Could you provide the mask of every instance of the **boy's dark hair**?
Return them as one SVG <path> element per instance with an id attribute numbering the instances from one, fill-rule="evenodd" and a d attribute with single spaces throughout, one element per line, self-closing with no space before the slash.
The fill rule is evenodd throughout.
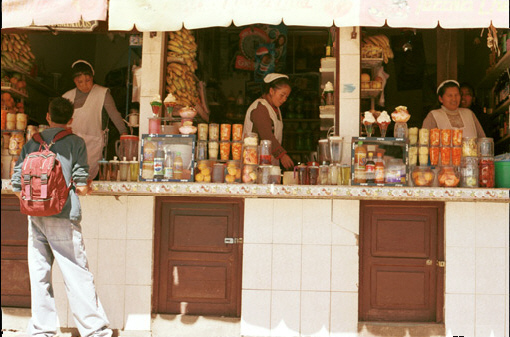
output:
<path id="1" fill-rule="evenodd" d="M 61 97 L 56 98 L 52 99 L 49 105 L 49 111 L 50 117 L 52 122 L 59 124 L 67 124 L 71 119 L 73 115 L 74 111 L 74 107 L 73 103 L 69 100 L 65 98 Z"/>
<path id="2" fill-rule="evenodd" d="M 76 77 L 83 75 L 88 75 L 93 77 L 94 75 L 92 68 L 87 64 L 83 62 L 77 62 L 72 68 L 72 75 L 73 79 Z"/>

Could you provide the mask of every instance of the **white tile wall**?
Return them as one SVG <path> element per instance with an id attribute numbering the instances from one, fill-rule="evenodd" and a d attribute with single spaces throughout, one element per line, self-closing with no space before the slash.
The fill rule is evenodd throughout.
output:
<path id="1" fill-rule="evenodd" d="M 151 285 L 133 286 L 129 285 L 125 287 L 126 294 L 125 313 L 124 321 L 125 323 L 124 330 L 151 330 Z"/>
<path id="2" fill-rule="evenodd" d="M 98 238 L 103 239 L 115 239 L 122 240 L 126 239 L 127 208 L 127 196 L 121 196 L 117 198 L 110 196 L 106 196 L 100 203 L 96 211 L 100 214 L 102 226 L 99 226 L 98 234 Z M 103 224 L 109 224 L 106 226 Z"/>
<path id="3" fill-rule="evenodd" d="M 126 227 L 127 225 L 126 235 L 127 239 L 152 240 L 154 236 L 154 227 L 155 205 L 155 197 L 128 196 L 127 201 L 127 218 Z"/>
<path id="4" fill-rule="evenodd" d="M 301 294 L 301 336 L 329 336 L 330 324 L 330 292 L 302 291 Z"/>
<path id="5" fill-rule="evenodd" d="M 447 245 L 445 255 L 447 263 L 445 270 L 446 276 L 445 281 L 445 293 L 458 293 L 473 294 L 475 291 L 475 272 L 476 264 L 475 247 L 448 247 Z"/>
<path id="6" fill-rule="evenodd" d="M 242 309 L 243 313 L 241 319 L 241 336 L 271 336 L 271 291 L 267 290 L 242 290 Z"/>
<path id="7" fill-rule="evenodd" d="M 273 223 L 273 207 L 274 199 L 255 198 L 253 199 L 245 199 L 244 230 L 244 243 L 272 243 Z"/>
<path id="8" fill-rule="evenodd" d="M 332 200 L 313 199 L 303 203 L 302 213 L 303 221 L 303 236 L 302 240 L 303 244 L 318 244 L 331 245 L 331 232 L 332 228 L 331 215 L 331 210 Z"/>
<path id="9" fill-rule="evenodd" d="M 278 243 L 301 244 L 302 240 L 302 234 L 303 218 L 302 213 L 303 201 L 300 199 L 274 199 L 274 215 L 273 238 L 273 243 Z"/>
<path id="10" fill-rule="evenodd" d="M 445 228 L 445 237 L 449 246 L 466 247 L 475 247 L 476 205 L 474 202 L 458 202 L 456 203 L 450 203 L 448 207 L 445 210 L 445 223 L 448 224 Z"/>
<path id="11" fill-rule="evenodd" d="M 302 273 L 301 277 L 302 281 L 302 290 L 306 290 L 325 291 L 329 292 L 331 288 L 331 246 L 327 245 L 302 245 Z"/>
<path id="12" fill-rule="evenodd" d="M 509 225 L 509 215 L 508 211 L 509 209 L 508 204 L 492 203 L 476 203 L 476 247 L 508 247 Z M 500 216 L 504 214 L 507 216 Z"/>
<path id="13" fill-rule="evenodd" d="M 110 322 L 110 328 L 115 329 L 124 329 L 125 305 L 129 293 L 126 292 L 126 285 L 116 285 L 96 284 L 97 291 L 99 299 L 103 306 L 108 318 Z"/>
<path id="14" fill-rule="evenodd" d="M 272 289 L 279 290 L 301 290 L 301 265 L 302 257 L 301 255 L 302 245 L 274 244 L 272 254 Z"/>
<path id="15" fill-rule="evenodd" d="M 476 294 L 504 294 L 505 290 L 505 270 L 509 267 L 505 263 L 505 248 L 476 248 Z"/>
<path id="16" fill-rule="evenodd" d="M 476 314 L 475 331 L 477 337 L 505 336 L 504 332 L 505 324 L 503 318 L 505 314 L 505 295 L 480 295 L 476 294 Z"/>
<path id="17" fill-rule="evenodd" d="M 475 336 L 475 295 L 471 294 L 445 294 L 445 324 L 447 336 Z"/>
<path id="18" fill-rule="evenodd" d="M 298 291 L 272 291 L 271 300 L 271 336 L 300 336 L 300 316 L 301 304 L 300 306 L 301 298 L 300 300 L 301 293 Z"/>
<path id="19" fill-rule="evenodd" d="M 358 292 L 331 292 L 331 320 L 330 337 L 351 337 L 357 336 L 358 322 Z"/>
<path id="20" fill-rule="evenodd" d="M 332 246 L 331 291 L 339 291 L 358 292 L 359 259 L 358 250 L 358 246 Z"/>
<path id="21" fill-rule="evenodd" d="M 99 258 L 98 263 L 98 270 L 95 277 L 98 284 L 113 285 L 124 285 L 126 277 L 126 240 L 100 240 L 99 243 L 98 256 L 107 258 Z"/>
<path id="22" fill-rule="evenodd" d="M 153 251 L 152 240 L 126 240 L 126 261 L 130 261 L 126 265 L 125 272 L 126 270 L 125 283 L 129 285 L 144 285 L 149 286 L 152 284 L 153 258 Z"/>
<path id="23" fill-rule="evenodd" d="M 272 245 L 268 244 L 243 244 L 243 289 L 271 289 L 272 253 Z"/>

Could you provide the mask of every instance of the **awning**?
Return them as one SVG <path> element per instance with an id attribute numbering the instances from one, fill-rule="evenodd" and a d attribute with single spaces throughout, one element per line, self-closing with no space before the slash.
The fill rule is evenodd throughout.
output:
<path id="1" fill-rule="evenodd" d="M 357 26 L 379 27 L 387 24 L 391 27 L 434 28 L 439 25 L 444 28 L 478 28 L 489 27 L 491 23 L 497 28 L 509 28 L 509 0 L 503 0 L 110 0 L 109 15 L 109 29 L 129 31 L 135 26 L 138 31 L 171 31 L 180 30 L 183 25 L 188 29 L 195 29 L 211 27 L 226 27 L 232 24 L 239 26 L 254 24 L 267 24 L 276 25 L 282 22 L 289 26 L 308 26 L 329 27 L 333 25 L 338 27 Z"/>
<path id="2" fill-rule="evenodd" d="M 107 0 L 11 0 L 2 0 L 2 28 L 18 28 L 27 27 L 32 25 L 41 26 L 46 26 L 66 24 L 73 24 L 82 21 L 106 20 L 107 14 Z"/>

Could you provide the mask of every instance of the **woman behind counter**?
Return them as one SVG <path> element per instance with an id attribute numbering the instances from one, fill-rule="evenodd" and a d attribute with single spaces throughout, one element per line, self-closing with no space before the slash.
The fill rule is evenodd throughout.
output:
<path id="1" fill-rule="evenodd" d="M 109 89 L 93 83 L 94 70 L 91 64 L 83 60 L 78 60 L 72 64 L 73 81 L 77 87 L 68 91 L 62 96 L 73 102 L 74 106 L 73 120 L 71 125 L 73 132 L 84 139 L 87 147 L 89 170 L 89 179 L 91 180 L 95 178 L 99 170 L 99 166 L 98 161 L 102 159 L 103 155 L 103 147 L 105 146 L 103 126 L 103 109 L 105 109 L 108 115 L 121 135 L 127 134 L 127 129 L 111 95 Z"/>
<path id="2" fill-rule="evenodd" d="M 279 161 L 287 169 L 292 169 L 294 165 L 292 160 L 282 146 L 283 125 L 280 107 L 287 99 L 291 92 L 289 77 L 283 74 L 274 73 L 264 76 L 265 85 L 262 97 L 254 101 L 249 107 L 246 113 L 244 125 L 245 134 L 251 132 L 258 133 L 260 140 L 271 140 L 272 147 L 273 165 L 279 165 Z"/>
<path id="3" fill-rule="evenodd" d="M 441 83 L 437 89 L 438 98 L 442 105 L 440 109 L 430 111 L 424 120 L 422 127 L 428 129 L 438 128 L 441 129 L 451 129 L 456 128 L 463 129 L 463 136 L 468 137 L 476 137 L 478 138 L 485 137 L 485 133 L 474 113 L 469 109 L 463 108 L 459 108 L 461 99 L 460 91 L 458 82 L 453 80 L 448 80 Z"/>

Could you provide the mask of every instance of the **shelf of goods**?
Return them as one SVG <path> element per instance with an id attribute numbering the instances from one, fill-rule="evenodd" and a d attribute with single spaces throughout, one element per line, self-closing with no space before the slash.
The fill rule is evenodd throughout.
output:
<path id="1" fill-rule="evenodd" d="M 375 100 L 383 91 L 381 82 L 375 81 L 376 75 L 376 69 L 381 66 L 383 62 L 383 58 L 361 58 L 361 70 L 365 69 L 370 71 L 370 83 L 363 82 L 360 92 L 360 98 L 365 99 L 371 99 L 371 106 L 370 110 L 375 110 Z M 363 88 L 363 84 L 367 85 L 368 84 L 371 88 Z M 376 86 L 374 89 L 374 84 Z"/>
<path id="2" fill-rule="evenodd" d="M 504 70 L 505 71 L 510 65 L 510 52 L 507 52 L 498 62 L 497 64 L 492 67 L 488 69 L 486 74 L 483 78 L 478 85 L 478 88 L 488 88 L 493 86 L 495 82 Z"/>
<path id="3" fill-rule="evenodd" d="M 353 137 L 351 144 L 351 185 L 366 186 L 407 186 L 407 182 L 409 181 L 408 156 L 409 145 L 404 138 L 384 137 L 386 138 L 368 137 Z M 376 157 L 376 152 L 383 152 L 383 156 L 385 159 L 385 165 L 384 169 L 385 181 L 384 183 L 380 183 L 358 182 L 356 178 L 356 172 L 355 153 L 360 141 L 367 151 L 366 151 L 368 159 L 368 152 L 374 152 L 374 160 Z M 375 147 L 373 151 L 368 150 L 368 146 Z"/>

